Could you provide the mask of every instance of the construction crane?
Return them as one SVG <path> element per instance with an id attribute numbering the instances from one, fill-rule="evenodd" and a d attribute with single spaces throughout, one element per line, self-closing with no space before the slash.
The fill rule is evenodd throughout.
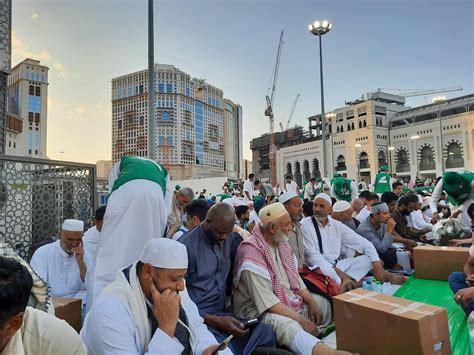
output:
<path id="1" fill-rule="evenodd" d="M 281 31 L 279 43 L 276 60 L 272 77 L 271 92 L 270 94 L 266 96 L 266 101 L 267 107 L 264 112 L 265 116 L 269 117 L 270 129 L 270 144 L 269 148 L 270 168 L 270 181 L 272 185 L 276 185 L 276 150 L 275 143 L 274 120 L 274 116 L 273 111 L 275 92 L 277 83 L 281 54 L 283 42 L 283 35 L 284 31 Z"/>
<path id="2" fill-rule="evenodd" d="M 458 91 L 462 91 L 464 89 L 460 86 L 455 86 L 457 87 L 442 88 L 438 89 L 430 89 L 426 90 L 414 89 L 400 89 L 378 88 L 377 90 L 378 92 L 383 91 L 409 91 L 404 93 L 398 94 L 398 95 L 406 97 L 411 97 L 428 95 L 441 93 L 448 92 Z"/>
<path id="3" fill-rule="evenodd" d="M 294 113 L 296 105 L 300 96 L 298 93 L 293 103 L 291 111 L 286 125 L 286 130 L 288 129 Z"/>

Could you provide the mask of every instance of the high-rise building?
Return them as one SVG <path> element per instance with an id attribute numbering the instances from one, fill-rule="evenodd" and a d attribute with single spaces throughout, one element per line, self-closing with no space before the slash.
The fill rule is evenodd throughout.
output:
<path id="1" fill-rule="evenodd" d="M 242 142 L 242 107 L 239 105 L 234 103 L 230 100 L 224 98 L 224 139 L 225 143 L 224 147 L 225 165 L 225 171 L 228 178 L 234 180 L 238 180 L 242 169 L 243 161 Z"/>
<path id="2" fill-rule="evenodd" d="M 47 104 L 48 82 L 48 72 L 49 68 L 40 64 L 40 61 L 28 58 L 16 65 L 12 70 L 8 77 L 7 94 L 7 114 L 6 137 L 6 153 L 12 155 L 46 158 L 47 128 Z"/>
<path id="3" fill-rule="evenodd" d="M 113 166 L 113 164 L 111 160 L 100 160 L 96 162 L 97 172 L 97 178 L 100 179 L 108 179 L 108 178 Z"/>
<path id="4" fill-rule="evenodd" d="M 225 147 L 223 91 L 209 84 L 205 80 L 193 78 L 188 74 L 171 65 L 155 64 L 155 81 L 156 99 L 155 103 L 157 160 L 166 166 L 174 180 L 223 176 L 225 163 L 224 154 Z M 112 157 L 114 163 L 123 155 L 148 156 L 148 125 L 147 70 L 143 70 L 112 79 Z"/>
<path id="5" fill-rule="evenodd" d="M 0 0 L 0 154 L 5 154 L 5 144 L 6 114 L 6 108 L 7 77 L 10 71 L 11 63 L 11 22 L 12 4 L 11 0 Z"/>

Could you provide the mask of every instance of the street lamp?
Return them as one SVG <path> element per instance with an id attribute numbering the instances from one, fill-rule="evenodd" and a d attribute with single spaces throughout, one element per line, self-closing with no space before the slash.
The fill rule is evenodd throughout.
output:
<path id="1" fill-rule="evenodd" d="M 308 26 L 309 31 L 314 35 L 319 37 L 320 57 L 320 75 L 321 97 L 321 107 L 322 127 L 323 159 L 323 173 L 325 177 L 328 177 L 327 172 L 327 166 L 326 143 L 326 127 L 324 107 L 324 99 L 323 76 L 322 48 L 322 42 L 321 37 L 330 31 L 332 27 L 332 23 L 326 20 L 321 21 L 316 21 Z"/>
<path id="2" fill-rule="evenodd" d="M 358 159 L 359 153 L 359 149 L 361 148 L 361 144 L 357 143 L 355 145 L 356 151 L 356 155 L 357 173 L 357 178 L 360 183 L 360 156 Z"/>
<path id="3" fill-rule="evenodd" d="M 389 170 L 393 173 L 394 173 L 392 165 L 392 153 L 395 149 L 395 147 L 393 146 L 389 146 L 388 149 L 389 166 Z"/>
<path id="4" fill-rule="evenodd" d="M 335 169 L 334 168 L 335 161 L 334 158 L 334 132 L 332 129 L 330 130 L 331 144 L 331 159 L 332 163 L 331 168 Z M 334 120 L 336 116 L 337 115 L 333 112 L 325 114 L 327 119 L 328 117 L 329 121 L 329 125 L 330 127 L 332 126 L 333 118 Z"/>
<path id="5" fill-rule="evenodd" d="M 443 174 L 445 170 L 444 156 L 443 152 L 444 148 L 443 137 L 442 127 L 441 114 L 441 104 L 442 104 L 447 101 L 445 96 L 438 96 L 434 98 L 433 98 L 432 102 L 435 104 L 438 104 L 438 117 L 439 121 L 440 141 L 440 150 L 442 169 Z"/>
<path id="6" fill-rule="evenodd" d="M 421 137 L 418 135 L 415 135 L 411 136 L 411 141 L 412 139 L 415 143 L 415 158 L 416 168 L 416 172 L 415 181 L 418 176 L 418 165 L 417 148 L 417 140 Z"/>

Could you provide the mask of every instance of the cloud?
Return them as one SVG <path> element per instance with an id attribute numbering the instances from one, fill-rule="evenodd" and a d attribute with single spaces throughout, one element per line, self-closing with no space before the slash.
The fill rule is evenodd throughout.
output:
<path id="1" fill-rule="evenodd" d="M 12 55 L 14 63 L 19 62 L 27 58 L 35 59 L 42 61 L 48 61 L 51 57 L 50 53 L 44 50 L 36 53 L 28 49 L 18 38 L 15 31 L 13 29 L 12 34 Z"/>
<path id="2" fill-rule="evenodd" d="M 53 66 L 59 76 L 64 77 L 68 75 L 68 74 L 64 65 L 58 62 L 54 63 L 54 66 Z"/>
<path id="3" fill-rule="evenodd" d="M 32 19 L 35 20 L 39 17 L 39 14 L 35 12 L 32 14 Z"/>
<path id="4" fill-rule="evenodd" d="M 86 110 L 84 106 L 77 106 L 72 110 L 68 112 L 69 119 L 74 120 L 80 121 L 84 120 L 84 118 L 83 116 Z"/>

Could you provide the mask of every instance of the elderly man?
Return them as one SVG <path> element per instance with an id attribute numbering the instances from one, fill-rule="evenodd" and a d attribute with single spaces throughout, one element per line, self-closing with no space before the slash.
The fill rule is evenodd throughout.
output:
<path id="1" fill-rule="evenodd" d="M 257 325 L 251 332 L 243 327 L 243 320 L 236 319 L 230 313 L 226 312 L 226 295 L 227 281 L 232 274 L 231 256 L 239 244 L 234 243 L 235 234 L 232 233 L 235 217 L 233 209 L 230 205 L 221 202 L 210 209 L 206 218 L 202 224 L 185 235 L 179 240 L 187 247 L 188 257 L 188 272 L 186 276 L 187 289 L 191 298 L 198 308 L 199 312 L 208 328 L 214 335 L 219 343 L 231 334 L 236 337 L 230 344 L 231 350 L 236 354 L 251 354 L 257 347 L 273 347 L 275 343 L 273 331 L 269 326 L 262 324 Z"/>
<path id="2" fill-rule="evenodd" d="M 359 222 L 365 218 L 369 217 L 370 212 L 364 204 L 364 201 L 361 199 L 357 199 L 352 201 L 351 205 L 353 209 L 353 217 L 357 219 Z"/>
<path id="3" fill-rule="evenodd" d="M 177 231 L 180 227 L 182 223 L 182 219 L 184 212 L 185 207 L 194 200 L 194 193 L 192 189 L 188 187 L 182 187 L 179 191 L 175 191 L 173 195 L 172 204 L 172 209 L 170 214 L 167 219 L 168 230 L 167 234 L 167 238 L 171 238 Z"/>
<path id="4" fill-rule="evenodd" d="M 332 218 L 344 224 L 350 228 L 355 232 L 357 228 L 361 222 L 359 220 L 353 217 L 354 210 L 349 202 L 343 200 L 341 201 L 337 201 L 333 206 L 333 211 L 331 215 Z"/>
<path id="5" fill-rule="evenodd" d="M 53 297 L 64 297 L 81 298 L 85 304 L 86 288 L 86 274 L 91 263 L 83 248 L 82 243 L 84 224 L 81 220 L 67 219 L 63 223 L 61 231 L 59 233 L 59 240 L 41 247 L 36 250 L 31 260 L 31 267 L 51 286 L 51 292 Z"/>
<path id="6" fill-rule="evenodd" d="M 234 310 L 238 316 L 245 318 L 261 318 L 262 322 L 271 325 L 275 331 L 278 343 L 284 345 L 297 354 L 328 354 L 339 353 L 321 343 L 316 337 L 318 333 L 317 326 L 322 318 L 316 303 L 306 288 L 298 273 L 297 266 L 290 246 L 287 242 L 291 224 L 290 216 L 282 204 L 278 202 L 265 207 L 260 211 L 259 216 L 262 222 L 262 227 L 257 226 L 248 240 L 241 243 L 237 252 L 234 282 L 235 289 L 233 297 L 234 303 Z"/>
<path id="7" fill-rule="evenodd" d="M 196 306 L 191 300 L 185 287 L 184 276 L 187 272 L 188 260 L 185 246 L 178 242 L 164 238 L 154 238 L 147 243 L 137 262 L 117 273 L 115 281 L 103 290 L 86 317 L 81 333 L 82 338 L 87 347 L 89 355 L 98 354 L 192 354 L 213 354 L 217 348 L 216 340 L 203 323 Z"/>
<path id="8" fill-rule="evenodd" d="M 89 258 L 93 260 L 96 252 L 97 246 L 99 242 L 100 234 L 103 225 L 103 221 L 106 209 L 106 206 L 100 206 L 95 212 L 93 220 L 93 226 L 87 230 L 84 234 L 83 239 L 84 245 L 84 249 Z"/>
<path id="9" fill-rule="evenodd" d="M 404 278 L 384 271 L 377 252 L 372 244 L 364 238 L 340 222 L 333 219 L 330 215 L 332 210 L 330 197 L 324 194 L 318 194 L 315 199 L 313 206 L 315 215 L 311 218 L 307 218 L 302 221 L 302 230 L 304 238 L 306 266 L 311 269 L 319 268 L 327 276 L 332 278 L 341 285 L 341 290 L 345 290 L 359 286 L 361 280 L 371 269 L 376 279 L 382 282 L 390 282 L 399 284 L 404 282 Z M 361 255 L 354 257 L 345 257 L 343 250 L 354 250 Z"/>
<path id="10" fill-rule="evenodd" d="M 57 355 L 68 354 L 87 354 L 86 350 L 75 330 L 64 321 L 42 311 L 27 306 L 33 284 L 30 272 L 20 263 L 12 259 L 0 257 L 0 354 L 22 354 L 26 355 L 43 354 Z"/>
<path id="11" fill-rule="evenodd" d="M 389 208 L 387 204 L 383 202 L 378 202 L 373 204 L 372 204 L 370 216 L 360 223 L 357 229 L 357 233 L 364 237 L 373 244 L 380 258 L 384 262 L 384 266 L 389 269 L 393 269 L 397 263 L 396 249 L 390 247 L 394 241 L 398 242 L 400 241 L 394 239 L 393 232 L 396 222 L 390 217 Z"/>
<path id="12" fill-rule="evenodd" d="M 117 272 L 135 262 L 146 244 L 150 239 L 163 236 L 166 230 L 166 221 L 171 209 L 171 203 L 173 195 L 172 186 L 168 172 L 159 164 L 151 160 L 139 157 L 123 157 L 114 166 L 109 177 L 109 185 L 110 193 L 100 238 L 91 272 L 91 281 L 88 285 L 87 298 L 87 307 L 92 306 L 94 297 L 98 296 L 102 289 L 114 280 Z"/>

